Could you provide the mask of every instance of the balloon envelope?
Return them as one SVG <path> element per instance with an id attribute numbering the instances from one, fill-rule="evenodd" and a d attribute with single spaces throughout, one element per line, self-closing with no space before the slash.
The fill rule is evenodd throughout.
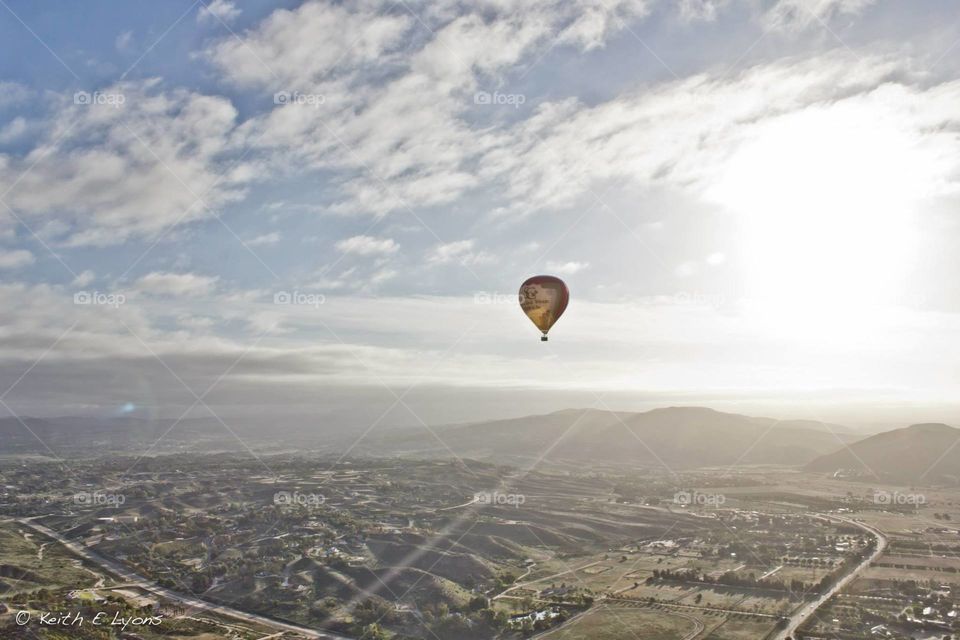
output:
<path id="1" fill-rule="evenodd" d="M 569 300 L 569 290 L 563 281 L 553 276 L 540 275 L 529 278 L 520 286 L 519 297 L 520 306 L 524 312 L 543 334 L 542 340 L 546 340 L 547 333 L 565 311 Z"/>

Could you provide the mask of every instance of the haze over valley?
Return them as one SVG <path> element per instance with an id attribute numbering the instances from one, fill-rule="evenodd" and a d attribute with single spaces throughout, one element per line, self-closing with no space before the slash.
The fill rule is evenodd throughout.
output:
<path id="1" fill-rule="evenodd" d="M 960 640 L 960 67 L 960 3 L 944 0 L 90 0 L 81 3 L 0 1 L 0 640 Z"/>

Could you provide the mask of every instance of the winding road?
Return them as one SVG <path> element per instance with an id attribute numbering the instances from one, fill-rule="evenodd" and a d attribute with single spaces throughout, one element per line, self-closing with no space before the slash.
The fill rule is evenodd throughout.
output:
<path id="1" fill-rule="evenodd" d="M 828 600 L 851 582 L 875 560 L 882 554 L 887 545 L 887 538 L 882 532 L 875 528 L 855 520 L 831 515 L 821 514 L 817 517 L 841 522 L 855 526 L 873 535 L 877 541 L 876 547 L 873 553 L 854 568 L 831 588 L 812 602 L 801 607 L 791 616 L 787 627 L 771 640 L 785 640 L 793 637 L 797 629 L 813 615 Z"/>
<path id="2" fill-rule="evenodd" d="M 300 626 L 290 623 L 282 622 L 263 616 L 239 610 L 223 605 L 211 603 L 194 597 L 181 594 L 155 584 L 146 578 L 135 573 L 119 563 L 104 557 L 92 551 L 78 542 L 68 539 L 55 531 L 28 519 L 18 519 L 18 523 L 61 544 L 74 554 L 101 567 L 132 585 L 170 601 L 181 603 L 191 608 L 269 627 L 281 633 L 290 633 L 317 640 L 354 640 L 349 638 Z"/>

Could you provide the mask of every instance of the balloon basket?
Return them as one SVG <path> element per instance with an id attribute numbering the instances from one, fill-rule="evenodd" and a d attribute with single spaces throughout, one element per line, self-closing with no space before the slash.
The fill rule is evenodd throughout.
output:
<path id="1" fill-rule="evenodd" d="M 541 336 L 540 340 L 543 342 L 544 342 L 548 341 L 548 337 L 546 336 Z"/>

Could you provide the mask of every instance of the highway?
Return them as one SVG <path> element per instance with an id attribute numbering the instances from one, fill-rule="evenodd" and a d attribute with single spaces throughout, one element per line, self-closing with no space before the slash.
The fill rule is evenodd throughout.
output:
<path id="1" fill-rule="evenodd" d="M 880 531 L 859 521 L 831 515 L 822 514 L 817 517 L 842 522 L 856 526 L 875 536 L 877 543 L 874 552 L 840 580 L 830 589 L 811 603 L 804 605 L 790 617 L 788 626 L 773 638 L 773 640 L 785 640 L 792 637 L 798 628 L 814 614 L 828 600 L 851 582 L 876 559 L 882 554 L 887 545 L 886 536 Z"/>
<path id="2" fill-rule="evenodd" d="M 128 583 L 167 600 L 180 603 L 191 608 L 269 627 L 283 633 L 291 633 L 308 638 L 322 640 L 355 640 L 346 637 L 320 631 L 246 612 L 223 605 L 207 602 L 194 597 L 181 594 L 155 584 L 146 578 L 131 571 L 119 563 L 101 556 L 82 545 L 66 538 L 56 532 L 29 519 L 19 519 L 18 523 L 34 531 L 57 541 L 74 554 L 118 576 Z"/>

